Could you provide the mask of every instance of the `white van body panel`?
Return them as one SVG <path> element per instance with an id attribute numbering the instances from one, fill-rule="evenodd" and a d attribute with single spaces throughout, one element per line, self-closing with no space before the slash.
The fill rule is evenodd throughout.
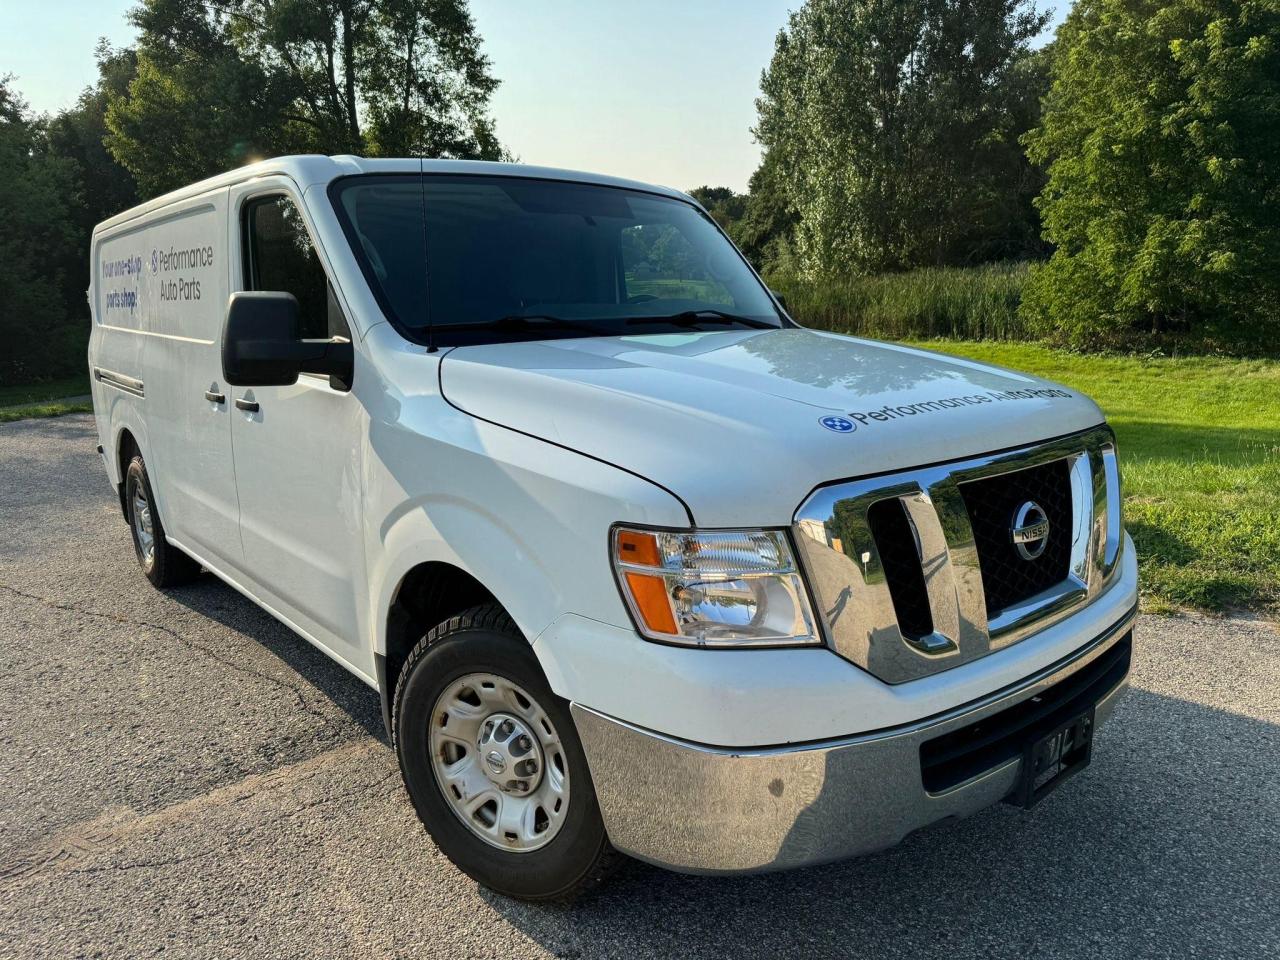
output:
<path id="1" fill-rule="evenodd" d="M 430 355 L 403 340 L 387 323 L 373 328 L 363 345 L 376 372 L 365 381 L 370 394 L 366 479 L 366 550 L 370 558 L 371 616 L 378 626 L 374 649 L 385 653 L 386 614 L 405 575 L 419 563 L 444 562 L 464 570 L 489 588 L 528 638 L 536 637 L 566 610 L 630 630 L 630 622 L 606 560 L 607 531 L 620 516 L 637 523 L 674 527 L 688 525 L 688 515 L 677 499 L 641 477 L 539 439 L 468 416 L 444 401 L 439 392 L 440 354 Z M 357 376 L 356 396 L 363 393 Z"/>
<path id="2" fill-rule="evenodd" d="M 1063 436 L 1104 422 L 1094 402 L 1048 381 L 935 353 L 804 329 L 779 331 L 737 330 L 626 337 L 602 337 L 464 347 L 449 351 L 441 367 L 445 398 L 470 413 L 631 468 L 679 494 L 690 506 L 696 525 L 706 527 L 787 526 L 797 506 L 818 482 L 959 459 L 974 452 L 1011 448 L 1044 439 L 1047 421 Z M 845 435 L 821 427 L 823 416 L 847 417 L 857 428 Z"/>
<path id="3" fill-rule="evenodd" d="M 228 402 L 240 514 L 239 520 L 245 578 L 253 584 L 256 593 L 342 659 L 369 677 L 374 673 L 368 623 L 363 620 L 366 571 L 364 550 L 361 469 L 367 416 L 356 395 L 330 387 L 328 378 L 303 374 L 294 385 L 228 388 L 228 396 L 260 403 L 259 411 L 241 411 Z M 229 188 L 226 226 L 233 265 L 231 292 L 246 289 L 239 265 L 246 261 L 239 226 L 246 202 L 283 195 L 299 210 L 326 273 L 334 275 L 325 241 L 293 177 L 271 175 L 254 178 Z"/>
<path id="4" fill-rule="evenodd" d="M 205 392 L 219 385 L 221 370 L 217 344 L 228 294 L 229 272 L 226 227 L 227 190 L 220 187 L 171 204 L 154 217 L 129 220 L 94 237 L 96 283 L 91 296 L 95 321 L 91 343 L 95 408 L 105 411 L 111 451 L 118 451 L 120 434 L 127 428 L 150 463 L 163 470 L 167 481 L 154 492 L 171 537 L 225 567 L 237 568 L 241 562 L 238 506 L 231 452 L 230 420 L 225 409 L 205 399 Z M 114 373 L 142 382 L 141 396 L 120 389 Z"/>
<path id="5" fill-rule="evenodd" d="M 163 384 L 164 408 L 95 382 L 95 405 L 111 483 L 124 480 L 113 456 L 125 431 L 135 439 L 155 476 L 156 498 L 168 539 L 361 678 L 376 685 L 375 656 L 386 653 L 387 612 L 405 575 L 420 563 L 446 563 L 470 574 L 490 589 L 530 638 L 537 635 L 568 607 L 618 626 L 630 623 L 604 555 L 608 527 L 618 520 L 683 527 L 690 519 L 680 501 L 643 477 L 470 416 L 443 401 L 438 390 L 440 357 L 405 341 L 387 324 L 347 245 L 325 189 L 335 176 L 364 172 L 417 172 L 419 162 L 303 157 L 261 163 L 154 200 L 98 226 L 94 248 L 129 249 L 136 331 L 119 322 L 95 323 L 90 346 L 91 365 L 112 360 L 121 371 Z M 228 295 L 243 288 L 239 216 L 245 202 L 273 194 L 287 195 L 298 207 L 353 333 L 357 371 L 352 392 L 333 391 L 325 379 L 304 375 L 291 387 L 230 388 L 221 382 L 220 335 Z M 200 315 L 157 308 L 158 294 L 147 260 L 153 247 L 187 242 L 187 224 L 203 216 L 218 251 L 216 272 L 202 284 Z M 438 171 L 511 173 L 510 165 L 446 161 L 431 164 Z M 193 505 L 203 475 L 208 489 L 231 493 Z M 174 485 L 166 465 L 179 450 L 188 451 Z M 213 506 L 235 535 L 214 538 Z M 552 555 L 574 559 L 564 567 L 550 563 L 540 544 L 559 543 Z M 99 275 L 90 290 L 96 300 L 117 288 Z M 205 420 L 175 414 L 193 396 Z M 227 395 L 221 406 L 203 400 L 204 390 L 217 388 Z M 259 401 L 258 413 L 236 410 L 237 397 Z M 567 177 L 562 171 L 526 167 L 528 176 Z M 158 427 L 170 432 L 172 447 L 151 440 Z M 520 525 L 510 524 L 512 504 L 520 502 Z M 589 583 L 593 589 L 575 601 L 575 587 Z M 642 186 L 611 177 L 598 182 Z M 148 352 L 151 338 L 165 345 Z"/>

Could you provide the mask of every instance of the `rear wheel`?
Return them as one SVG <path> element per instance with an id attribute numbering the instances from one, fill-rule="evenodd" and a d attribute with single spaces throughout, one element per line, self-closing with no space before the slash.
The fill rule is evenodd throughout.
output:
<path id="1" fill-rule="evenodd" d="M 164 588 L 182 585 L 195 579 L 200 573 L 201 565 L 167 542 L 157 509 L 143 458 L 139 453 L 130 460 L 125 479 L 125 499 L 130 527 L 138 561 L 144 573 L 155 587 Z"/>
<path id="2" fill-rule="evenodd" d="M 441 851 L 469 876 L 500 893 L 529 900 L 569 900 L 599 883 L 621 857 L 609 846 L 583 751 L 566 702 L 552 693 L 526 640 L 499 606 L 485 604 L 436 626 L 414 649 L 400 674 L 394 708 L 396 746 L 406 786 L 421 820 Z"/>

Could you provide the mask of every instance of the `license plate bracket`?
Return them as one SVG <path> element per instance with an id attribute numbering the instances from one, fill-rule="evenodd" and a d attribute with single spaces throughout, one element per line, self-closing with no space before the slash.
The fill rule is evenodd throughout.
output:
<path id="1" fill-rule="evenodd" d="M 1024 746 L 1019 783 L 1010 799 L 1018 805 L 1029 809 L 1090 764 L 1095 723 L 1095 707 L 1091 708 L 1030 741 Z"/>

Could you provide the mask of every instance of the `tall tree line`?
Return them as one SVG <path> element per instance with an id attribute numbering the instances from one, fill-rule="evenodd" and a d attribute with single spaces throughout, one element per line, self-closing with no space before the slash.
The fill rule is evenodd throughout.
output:
<path id="1" fill-rule="evenodd" d="M 778 34 L 772 60 L 762 77 L 756 132 L 764 156 L 745 196 L 706 186 L 694 191 L 760 269 L 820 284 L 823 278 L 1010 259 L 1033 260 L 1019 313 L 1026 330 L 1078 346 L 1134 343 L 1141 336 L 1190 335 L 1197 344 L 1280 352 L 1280 0 L 1077 0 L 1053 43 L 1035 51 L 1030 44 L 1046 23 L 1029 0 L 807 0 Z"/>
<path id="2" fill-rule="evenodd" d="M 708 185 L 694 192 L 764 272 L 809 279 L 1008 259 L 1034 260 L 1020 310 L 1028 330 L 1086 347 L 1140 333 L 1192 333 L 1224 345 L 1280 351 L 1280 0 L 1077 0 L 1053 44 L 1032 49 L 1046 21 L 1029 0 L 806 0 L 781 28 L 761 83 L 756 134 L 764 153 L 746 194 Z M 262 156 L 302 152 L 502 158 L 488 104 L 496 87 L 465 0 L 142 0 L 131 15 L 140 32 L 136 47 L 97 49 L 99 81 L 57 117 L 33 115 L 10 77 L 0 78 L 0 255 L 0 384 L 83 371 L 89 234 L 92 225 L 145 198 Z"/>
<path id="3" fill-rule="evenodd" d="M 755 134 L 764 156 L 730 232 L 765 269 L 811 276 L 966 264 L 1039 255 L 1042 251 L 1034 200 L 1044 181 L 1021 147 L 1020 138 L 1038 122 L 1040 98 L 1049 90 L 1048 53 L 1029 46 L 1048 20 L 1027 0 L 807 0 L 778 34 L 772 59 L 762 76 Z"/>
<path id="4" fill-rule="evenodd" d="M 496 86 L 465 0 L 145 0 L 131 15 L 140 30 L 136 71 L 125 94 L 109 97 L 107 148 L 134 173 L 145 193 L 161 192 L 259 156 L 311 153 L 499 159 L 503 155 L 487 107 Z"/>
<path id="5" fill-rule="evenodd" d="M 0 278 L 0 384 L 71 375 L 84 371 L 90 235 L 93 225 L 145 199 L 261 157 L 297 153 L 504 159 L 488 108 L 497 86 L 465 0 L 143 0 L 129 15 L 140 31 L 136 46 L 127 49 L 97 48 L 98 81 L 70 108 L 51 117 L 32 114 L 11 77 L 0 78 L 0 160 L 7 175 L 0 183 L 0 254 L 11 267 Z"/>
<path id="6" fill-rule="evenodd" d="M 48 122 L 33 115 L 7 77 L 0 77 L 0 167 L 5 175 L 0 177 L 0 276 L 0 384 L 66 374 L 75 339 L 67 320 L 74 282 L 75 208 L 78 197 L 75 164 L 53 150 Z"/>

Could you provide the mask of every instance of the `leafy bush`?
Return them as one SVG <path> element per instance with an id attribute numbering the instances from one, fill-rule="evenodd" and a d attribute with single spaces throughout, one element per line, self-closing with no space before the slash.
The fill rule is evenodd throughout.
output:
<path id="1" fill-rule="evenodd" d="M 1003 263 L 971 268 L 924 268 L 908 272 L 871 276 L 853 275 L 827 280 L 811 280 L 782 276 L 770 277 L 770 285 L 786 297 L 790 312 L 804 325 L 845 333 L 889 339 L 952 339 L 1003 340 L 1026 339 L 1027 330 L 1018 316 L 1018 306 L 1028 267 L 1022 263 Z"/>
<path id="2" fill-rule="evenodd" d="M 1021 317 L 1033 331 L 1083 347 L 1101 346 L 1141 331 L 1158 336 L 1169 333 L 1267 351 L 1280 346 L 1280 5 L 1273 0 L 1079 0 L 1059 32 L 1041 126 L 1024 137 L 1031 159 L 1048 167 L 1048 183 L 1039 201 L 1047 239 L 1057 246 L 1050 262 L 1033 270 L 1027 284 Z"/>
<path id="3" fill-rule="evenodd" d="M 77 343 L 83 347 L 82 329 L 69 320 L 64 301 L 64 253 L 75 246 L 76 237 L 72 206 L 78 201 L 70 162 L 49 154 L 43 121 L 31 115 L 24 101 L 10 88 L 8 77 L 0 77 L 0 186 L 0 306 L 0 385 L 24 382 L 69 374 Z M 78 360 L 81 370 L 86 360 L 80 348 Z"/>

